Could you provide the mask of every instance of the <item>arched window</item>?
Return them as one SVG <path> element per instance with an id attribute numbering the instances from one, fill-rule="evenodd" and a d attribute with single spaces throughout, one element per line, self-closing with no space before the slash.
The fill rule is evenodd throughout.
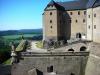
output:
<path id="1" fill-rule="evenodd" d="M 72 75 L 76 75 L 73 73 L 69 74 Z"/>
<path id="2" fill-rule="evenodd" d="M 76 36 L 76 38 L 81 38 L 81 33 L 77 33 Z"/>
<path id="3" fill-rule="evenodd" d="M 68 51 L 74 51 L 74 49 L 68 49 Z"/>
<path id="4" fill-rule="evenodd" d="M 47 72 L 53 72 L 53 66 L 49 66 L 48 68 L 47 66 Z"/>
<path id="5" fill-rule="evenodd" d="M 83 45 L 80 49 L 80 51 L 86 51 L 87 48 L 84 46 Z"/>

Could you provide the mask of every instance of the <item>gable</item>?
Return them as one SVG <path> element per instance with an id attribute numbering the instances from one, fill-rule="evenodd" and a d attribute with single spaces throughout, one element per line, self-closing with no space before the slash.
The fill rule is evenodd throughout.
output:
<path id="1" fill-rule="evenodd" d="M 50 1 L 52 2 L 48 2 L 50 3 L 46 6 L 45 11 L 48 10 L 63 10 L 64 12 L 65 8 L 52 0 Z"/>

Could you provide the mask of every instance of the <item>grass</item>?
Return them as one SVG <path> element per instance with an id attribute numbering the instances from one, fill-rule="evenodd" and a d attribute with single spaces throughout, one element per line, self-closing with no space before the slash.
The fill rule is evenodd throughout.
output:
<path id="1" fill-rule="evenodd" d="M 42 41 L 38 41 L 36 44 L 36 47 L 39 48 L 43 48 L 43 42 Z"/>
<path id="2" fill-rule="evenodd" d="M 16 35 L 10 35 L 2 36 L 4 39 L 12 41 L 10 40 L 21 40 L 22 35 L 20 34 Z M 36 34 L 23 34 L 24 38 L 31 38 Z"/>
<path id="3" fill-rule="evenodd" d="M 23 35 L 20 34 L 18 35 L 8 35 L 2 37 L 5 39 L 16 39 L 21 37 Z M 36 34 L 23 34 L 24 37 L 32 37 Z"/>

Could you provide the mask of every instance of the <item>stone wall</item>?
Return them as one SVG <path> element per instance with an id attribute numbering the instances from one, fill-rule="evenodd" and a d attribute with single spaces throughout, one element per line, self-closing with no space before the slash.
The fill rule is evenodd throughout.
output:
<path id="1" fill-rule="evenodd" d="M 93 12 L 92 13 L 93 9 L 91 8 L 89 9 L 87 9 L 87 40 L 93 40 L 93 14 L 92 16 Z"/>
<path id="2" fill-rule="evenodd" d="M 76 75 L 84 75 L 85 73 L 85 69 L 88 57 L 88 52 L 66 52 L 62 53 L 64 52 L 61 52 L 57 53 L 23 53 L 22 56 L 23 60 L 22 58 L 18 64 L 14 64 L 12 67 L 12 75 L 29 75 L 28 72 L 29 72 L 35 68 L 39 70 L 37 71 L 39 71 L 44 74 L 47 73 L 47 67 L 52 66 L 53 66 L 53 72 L 57 73 L 55 74 L 64 75 L 71 75 L 71 73 L 75 74 Z"/>
<path id="3" fill-rule="evenodd" d="M 71 37 L 75 37 L 77 33 L 80 33 L 85 34 L 86 32 L 86 22 L 87 24 L 86 15 L 86 10 L 74 10 L 70 11 L 66 11 L 69 15 L 71 19 Z M 71 13 L 72 13 L 72 14 L 71 15 Z M 78 15 L 78 13 L 79 13 L 79 14 Z M 76 23 L 76 21 L 77 21 L 77 22 Z"/>
<path id="4" fill-rule="evenodd" d="M 57 31 L 57 10 L 53 10 L 49 11 L 45 11 L 43 17 L 43 39 L 45 40 L 49 39 L 53 37 L 56 41 L 57 39 L 58 34 Z M 52 15 L 49 14 L 52 13 Z M 51 22 L 50 23 L 50 21 L 51 21 Z"/>
<path id="5" fill-rule="evenodd" d="M 100 5 L 99 7 L 91 8 L 87 9 L 87 40 L 90 40 L 94 42 L 100 43 L 100 39 L 99 41 L 100 37 L 100 13 L 99 15 L 100 11 Z"/>
<path id="6" fill-rule="evenodd" d="M 86 66 L 85 75 L 100 75 L 100 44 L 96 43 L 90 43 L 90 44 L 89 48 L 90 52 L 87 64 Z"/>
<path id="7" fill-rule="evenodd" d="M 62 11 L 55 9 L 56 10 L 52 10 L 44 11 L 43 18 L 43 38 L 44 40 L 49 39 L 53 39 L 51 38 L 58 40 L 60 39 L 58 38 L 62 38 L 63 40 L 66 39 L 64 40 L 69 39 L 71 38 L 69 37 L 76 37 L 77 32 L 78 33 L 85 34 L 86 32 L 86 22 L 87 24 L 86 15 L 86 10 L 78 10 L 66 11 Z M 50 24 L 50 20 L 52 21 Z M 52 13 L 52 15 L 49 14 Z"/>
<path id="8" fill-rule="evenodd" d="M 96 42 L 100 43 L 100 5 L 99 7 L 93 8 L 93 41 Z"/>

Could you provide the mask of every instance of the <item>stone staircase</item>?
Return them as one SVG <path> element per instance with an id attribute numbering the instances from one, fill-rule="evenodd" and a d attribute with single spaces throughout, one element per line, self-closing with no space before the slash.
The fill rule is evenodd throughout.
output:
<path id="1" fill-rule="evenodd" d="M 44 75 L 58 75 L 54 72 L 49 72 L 51 73 L 44 73 Z"/>

